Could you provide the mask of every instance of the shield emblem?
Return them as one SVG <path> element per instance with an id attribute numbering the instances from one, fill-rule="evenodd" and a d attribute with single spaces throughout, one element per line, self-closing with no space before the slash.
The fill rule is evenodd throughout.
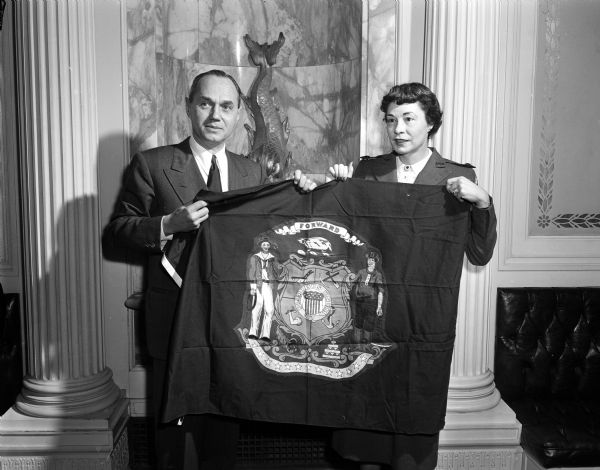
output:
<path id="1" fill-rule="evenodd" d="M 236 329 L 241 339 L 264 368 L 280 374 L 309 374 L 336 379 L 349 379 L 380 360 L 395 346 L 386 340 L 384 330 L 375 338 L 377 317 L 384 317 L 385 305 L 384 299 L 385 281 L 383 275 L 375 266 L 380 260 L 379 252 L 345 227 L 321 219 L 304 221 L 290 221 L 255 237 L 254 249 L 247 258 L 247 298 L 241 320 Z M 365 267 L 365 259 L 372 265 Z"/>
<path id="2" fill-rule="evenodd" d="M 313 344 L 327 337 L 337 337 L 347 331 L 351 323 L 351 314 L 348 299 L 349 286 L 354 276 L 343 260 L 331 263 L 321 260 L 320 264 L 312 258 L 307 262 L 294 254 L 284 265 L 287 273 L 286 277 L 281 284 L 282 288 L 278 298 L 277 318 L 279 322 L 298 337 L 301 343 L 308 344 Z"/>

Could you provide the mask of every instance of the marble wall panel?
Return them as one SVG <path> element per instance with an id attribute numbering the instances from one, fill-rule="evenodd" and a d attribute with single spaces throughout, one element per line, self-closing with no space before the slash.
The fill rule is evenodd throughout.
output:
<path id="1" fill-rule="evenodd" d="M 398 62 L 396 46 L 398 32 L 398 0 L 380 0 L 368 2 L 363 23 L 363 58 L 366 79 L 363 88 L 363 98 L 364 102 L 363 119 L 364 139 L 362 153 L 373 157 L 390 151 L 391 147 L 383 123 L 383 115 L 379 108 L 382 98 L 392 86 L 396 84 L 396 70 Z"/>
<path id="2" fill-rule="evenodd" d="M 157 44 L 157 50 L 179 59 L 187 59 L 206 64 L 250 66 L 243 40 L 243 35 L 248 34 L 259 43 L 272 42 L 281 31 L 287 40 L 281 51 L 278 66 L 301 66 L 336 63 L 359 58 L 361 46 L 360 37 L 361 2 L 356 0 L 205 0 L 199 2 L 178 0 L 157 0 L 156 13 L 157 23 L 164 36 L 163 44 Z"/>
<path id="3" fill-rule="evenodd" d="M 156 17 L 154 1 L 149 0 L 141 1 L 127 1 L 127 10 L 128 66 L 129 118 L 129 129 L 132 153 L 141 148 L 149 148 L 157 145 L 157 118 L 156 111 L 157 89 L 156 45 L 157 40 L 155 16 Z"/>
<path id="4" fill-rule="evenodd" d="M 272 89 L 276 89 L 282 112 L 288 118 L 290 131 L 288 147 L 296 166 L 310 172 L 324 172 L 333 162 L 357 160 L 360 153 L 361 99 L 361 54 L 362 0 L 202 0 L 198 1 L 174 0 L 127 0 L 129 101 L 131 152 L 158 145 L 179 142 L 190 134 L 184 101 L 194 75 L 213 68 L 223 69 L 237 79 L 242 90 L 247 94 L 259 68 L 250 63 L 243 37 L 247 33 L 258 43 L 273 42 L 281 31 L 285 36 L 285 43 L 279 52 L 273 72 Z M 244 126 L 254 127 L 252 120 L 245 111 L 238 128 L 228 146 L 232 151 L 247 154 L 250 147 L 249 135 Z"/>

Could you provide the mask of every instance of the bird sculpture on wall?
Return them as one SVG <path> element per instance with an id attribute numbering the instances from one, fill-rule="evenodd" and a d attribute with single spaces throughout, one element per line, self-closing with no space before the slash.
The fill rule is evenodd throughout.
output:
<path id="1" fill-rule="evenodd" d="M 251 149 L 248 157 L 262 165 L 266 170 L 269 181 L 276 181 L 282 178 L 288 178 L 291 166 L 291 154 L 286 149 L 289 133 L 288 120 L 278 100 L 276 88 L 271 89 L 273 69 L 277 56 L 285 41 L 284 35 L 280 32 L 278 39 L 270 44 L 266 43 L 260 44 L 249 37 L 248 33 L 243 37 L 249 52 L 249 57 L 252 63 L 259 68 L 258 74 L 255 78 L 245 99 L 255 124 L 255 130 L 246 124 Z"/>

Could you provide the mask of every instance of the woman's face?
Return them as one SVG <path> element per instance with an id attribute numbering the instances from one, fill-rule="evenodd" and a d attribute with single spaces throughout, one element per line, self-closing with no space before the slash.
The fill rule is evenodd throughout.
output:
<path id="1" fill-rule="evenodd" d="M 390 103 L 384 118 L 386 125 L 388 137 L 391 143 L 393 149 L 397 154 L 409 157 L 423 151 L 427 148 L 428 138 L 428 133 L 433 126 L 427 122 L 425 113 L 421 107 L 420 103 L 416 102 L 414 103 L 406 103 L 399 105 L 395 103 Z"/>

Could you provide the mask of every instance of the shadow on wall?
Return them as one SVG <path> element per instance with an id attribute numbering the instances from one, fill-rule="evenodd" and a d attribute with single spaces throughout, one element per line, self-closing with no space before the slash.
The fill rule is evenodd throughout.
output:
<path id="1" fill-rule="evenodd" d="M 18 294 L 10 293 L 4 293 L 0 283 L 0 385 L 0 416 L 4 414 L 8 409 L 14 405 L 17 397 L 21 390 L 23 375 L 22 343 L 20 321 L 19 303 Z"/>

